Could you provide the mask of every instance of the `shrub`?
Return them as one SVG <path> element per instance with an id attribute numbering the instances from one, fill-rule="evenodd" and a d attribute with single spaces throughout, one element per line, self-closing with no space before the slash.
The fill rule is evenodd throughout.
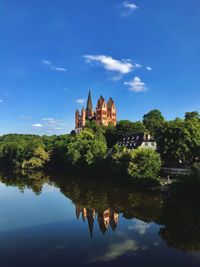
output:
<path id="1" fill-rule="evenodd" d="M 131 177 L 139 182 L 145 183 L 146 182 L 148 183 L 152 181 L 158 182 L 158 174 L 161 168 L 161 161 L 160 156 L 157 152 L 150 148 L 139 148 L 135 150 L 133 150 L 132 155 L 131 161 L 129 162 L 128 169 L 127 168 L 128 173 Z"/>
<path id="2" fill-rule="evenodd" d="M 144 183 L 150 184 L 159 182 L 158 175 L 159 172 L 161 167 L 161 161 L 160 156 L 157 152 L 150 148 L 140 148 L 133 150 L 128 149 L 124 147 L 122 148 L 115 146 L 114 150 L 115 150 L 112 156 L 112 169 L 119 172 L 123 174 L 123 173 L 127 175 L 131 178 L 132 181 L 139 183 Z"/>

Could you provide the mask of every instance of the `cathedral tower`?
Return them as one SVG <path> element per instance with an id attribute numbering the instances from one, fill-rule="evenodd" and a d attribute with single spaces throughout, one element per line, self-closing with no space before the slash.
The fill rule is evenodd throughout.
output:
<path id="1" fill-rule="evenodd" d="M 116 126 L 116 109 L 115 104 L 111 96 L 107 103 L 106 102 L 102 95 L 100 97 L 97 102 L 96 111 L 94 111 L 92 103 L 91 94 L 90 90 L 89 92 L 87 101 L 87 105 L 86 109 L 82 108 L 81 113 L 80 113 L 78 109 L 76 110 L 75 115 L 75 133 L 79 133 L 83 130 L 84 126 L 85 128 L 86 120 L 93 120 L 95 121 L 97 125 L 102 125 L 107 126 L 110 124 L 114 124 L 112 125 Z"/>
<path id="2" fill-rule="evenodd" d="M 94 110 L 92 105 L 91 92 L 89 91 L 87 102 L 86 113 L 86 118 L 89 119 L 93 118 L 94 116 Z"/>
<path id="3" fill-rule="evenodd" d="M 96 121 L 97 125 L 103 125 L 107 126 L 108 125 L 107 120 L 107 105 L 105 101 L 105 100 L 102 95 L 101 95 L 99 99 L 98 100 L 96 108 Z"/>
<path id="4" fill-rule="evenodd" d="M 113 100 L 110 96 L 110 98 L 107 104 L 107 114 L 108 124 L 114 124 L 112 125 L 116 126 L 116 108 Z"/>

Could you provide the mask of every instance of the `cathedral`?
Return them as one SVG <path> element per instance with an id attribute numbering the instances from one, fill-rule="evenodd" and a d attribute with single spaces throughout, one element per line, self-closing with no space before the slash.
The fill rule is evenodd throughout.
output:
<path id="1" fill-rule="evenodd" d="M 82 220 L 85 221 L 87 220 L 90 234 L 91 238 L 93 235 L 93 229 L 95 218 L 96 217 L 98 222 L 99 228 L 104 235 L 107 230 L 108 230 L 109 226 L 111 227 L 114 232 L 118 224 L 119 218 L 119 214 L 117 210 L 112 208 L 108 208 L 105 210 L 98 211 L 92 208 L 86 208 L 79 206 L 81 205 L 76 205 L 76 216 L 78 220 L 80 216 L 82 213 Z"/>
<path id="2" fill-rule="evenodd" d="M 78 109 L 76 110 L 75 115 L 75 132 L 78 133 L 82 131 L 82 130 L 85 126 L 86 120 L 95 120 L 95 121 L 97 125 L 102 125 L 107 126 L 110 124 L 114 124 L 112 125 L 116 126 L 116 109 L 115 104 L 111 97 L 110 98 L 107 103 L 106 103 L 105 99 L 101 95 L 97 102 L 96 109 L 95 111 L 93 108 L 91 96 L 91 92 L 89 90 L 89 93 L 87 101 L 87 105 L 86 109 L 83 107 L 80 114 Z"/>

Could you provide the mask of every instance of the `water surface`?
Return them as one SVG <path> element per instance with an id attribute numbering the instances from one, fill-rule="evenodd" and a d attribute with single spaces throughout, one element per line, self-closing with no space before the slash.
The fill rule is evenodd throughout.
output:
<path id="1" fill-rule="evenodd" d="M 175 196 L 171 194 L 161 194 L 157 192 L 147 192 L 124 186 L 119 186 L 112 182 L 90 180 L 83 178 L 67 177 L 56 177 L 50 178 L 43 174 L 6 176 L 2 174 L 0 178 L 0 258 L 1 266 L 103 266 L 183 266 L 200 266 L 200 222 L 199 197 L 192 197 Z"/>

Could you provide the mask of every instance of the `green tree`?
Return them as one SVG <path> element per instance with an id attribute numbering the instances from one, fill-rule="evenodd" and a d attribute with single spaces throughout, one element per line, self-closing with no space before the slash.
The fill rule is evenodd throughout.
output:
<path id="1" fill-rule="evenodd" d="M 124 147 L 121 148 L 116 145 L 114 148 L 114 151 L 112 157 L 112 162 L 113 170 L 117 171 L 119 173 L 129 175 L 133 181 L 141 182 L 146 183 L 154 181 L 157 182 L 158 180 L 158 174 L 160 170 L 161 166 L 161 159 L 159 154 L 154 150 L 150 148 L 138 148 L 134 150 L 131 150 Z"/>
<path id="2" fill-rule="evenodd" d="M 120 147 L 117 145 L 115 145 L 113 149 L 112 160 L 111 165 L 111 169 L 116 172 L 116 173 L 121 174 L 127 175 L 127 170 L 130 162 L 132 158 L 132 151 L 128 149 L 125 147 Z"/>
<path id="3" fill-rule="evenodd" d="M 157 136 L 157 146 L 162 158 L 164 162 L 170 166 L 185 165 L 190 165 L 194 163 L 199 161 L 200 157 L 200 120 L 196 118 L 193 118 L 188 120 L 180 120 L 180 119 L 172 121 L 167 122 L 164 126 L 159 129 Z"/>
<path id="4" fill-rule="evenodd" d="M 69 144 L 68 143 L 67 150 L 67 155 L 69 159 L 73 165 L 88 165 L 88 166 L 96 163 L 104 158 L 105 158 L 107 149 L 106 143 L 102 141 L 95 138 L 95 134 L 93 134 L 89 132 L 84 130 L 79 134 L 74 136 Z"/>
<path id="5" fill-rule="evenodd" d="M 133 149 L 131 161 L 129 162 L 128 169 L 128 174 L 132 177 L 139 180 L 148 180 L 146 181 L 153 179 L 157 180 L 159 171 L 160 171 L 161 167 L 161 159 L 159 154 L 154 150 L 150 148 L 139 148 L 134 150 Z"/>
<path id="6" fill-rule="evenodd" d="M 191 112 L 186 112 L 185 115 L 185 120 L 193 119 L 194 118 L 198 118 L 199 120 L 200 116 L 199 113 L 197 111 L 193 111 Z"/>
<path id="7" fill-rule="evenodd" d="M 157 132 L 158 129 L 164 124 L 165 120 L 162 114 L 159 110 L 155 109 L 153 110 L 152 110 L 143 116 L 143 122 L 146 127 L 146 129 L 150 132 L 152 136 L 155 136 Z"/>
<path id="8" fill-rule="evenodd" d="M 116 144 L 118 139 L 117 136 L 117 132 L 116 128 L 113 124 L 109 124 L 107 128 L 105 130 L 105 136 L 108 148 L 112 148 L 114 145 L 115 144 Z"/>
<path id="9" fill-rule="evenodd" d="M 130 135 L 135 133 L 144 132 L 146 130 L 145 126 L 142 122 L 138 121 L 136 122 L 132 122 L 128 120 L 122 120 L 118 122 L 117 121 L 116 130 L 116 134 L 118 139 L 124 137 L 122 136 Z"/>

